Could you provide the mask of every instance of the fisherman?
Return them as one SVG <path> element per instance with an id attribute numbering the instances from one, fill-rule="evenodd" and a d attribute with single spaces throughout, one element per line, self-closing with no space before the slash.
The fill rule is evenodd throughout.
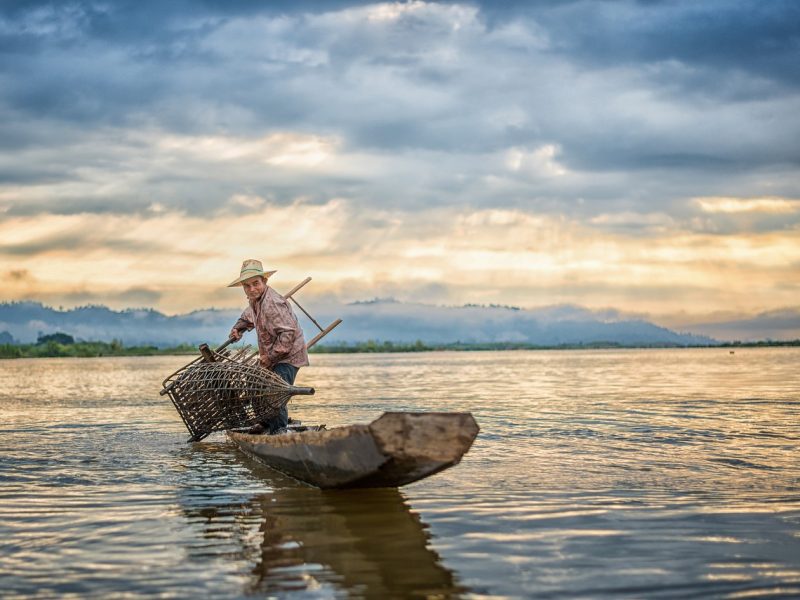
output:
<path id="1" fill-rule="evenodd" d="M 229 337 L 238 341 L 242 336 L 244 331 L 256 330 L 260 361 L 263 367 L 274 372 L 289 384 L 293 386 L 298 369 L 309 364 L 305 341 L 301 327 L 287 299 L 267 285 L 268 278 L 277 271 L 273 270 L 265 272 L 260 261 L 253 259 L 243 261 L 240 274 L 228 287 L 241 286 L 248 300 L 249 304 L 231 330 Z M 284 405 L 277 416 L 252 428 L 251 433 L 277 433 L 288 425 L 288 408 Z"/>

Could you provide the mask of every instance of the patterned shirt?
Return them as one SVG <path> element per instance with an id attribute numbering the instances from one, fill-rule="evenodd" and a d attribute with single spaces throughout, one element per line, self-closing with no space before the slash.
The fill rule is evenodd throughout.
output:
<path id="1" fill-rule="evenodd" d="M 270 287 L 268 285 L 259 300 L 251 300 L 234 327 L 240 331 L 256 329 L 261 364 L 268 369 L 279 363 L 287 363 L 299 368 L 309 364 L 303 333 L 296 316 L 289 305 L 289 301 Z"/>

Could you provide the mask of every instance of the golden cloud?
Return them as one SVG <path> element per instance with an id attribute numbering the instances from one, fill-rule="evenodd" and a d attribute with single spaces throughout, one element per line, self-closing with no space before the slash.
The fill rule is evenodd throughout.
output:
<path id="1" fill-rule="evenodd" d="M 727 197 L 699 197 L 692 200 L 703 212 L 710 213 L 791 213 L 800 212 L 800 200 L 776 197 L 743 198 Z"/>
<path id="2" fill-rule="evenodd" d="M 663 314 L 673 311 L 711 312 L 722 307 L 745 311 L 792 305 L 800 282 L 800 230 L 717 235 L 667 228 L 642 239 L 594 227 L 565 217 L 530 213 L 520 210 L 433 208 L 420 211 L 362 211 L 342 197 L 320 204 L 297 202 L 281 207 L 255 195 L 230 197 L 230 204 L 249 209 L 244 213 L 224 207 L 211 217 L 196 217 L 164 209 L 136 215 L 48 215 L 0 220 L 0 271 L 28 272 L 36 279 L 6 278 L 3 300 L 91 292 L 113 303 L 120 291 L 147 287 L 159 296 L 157 308 L 174 313 L 212 306 L 239 306 L 243 298 L 223 286 L 235 276 L 243 258 L 257 258 L 279 273 L 273 278 L 278 289 L 287 288 L 309 275 L 316 281 L 305 294 L 332 294 L 346 301 L 391 294 L 402 300 L 505 303 L 526 306 L 562 302 Z M 641 221 L 640 216 L 624 215 L 623 221 Z"/>
<path id="3" fill-rule="evenodd" d="M 158 139 L 157 145 L 164 154 L 188 154 L 194 158 L 210 162 L 248 160 L 274 165 L 301 168 L 313 168 L 333 155 L 339 142 L 336 138 L 292 132 L 278 132 L 259 138 L 247 138 L 226 135 L 210 136 L 182 136 L 170 135 Z"/>

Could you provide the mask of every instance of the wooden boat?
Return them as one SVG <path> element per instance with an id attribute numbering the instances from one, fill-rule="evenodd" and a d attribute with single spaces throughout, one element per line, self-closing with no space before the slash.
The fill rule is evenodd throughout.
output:
<path id="1" fill-rule="evenodd" d="M 362 424 L 327 429 L 284 433 L 275 435 L 256 435 L 230 430 L 226 434 L 244 453 L 267 465 L 300 481 L 321 488 L 356 488 L 397 487 L 422 479 L 458 463 L 471 446 L 480 429 L 470 413 L 432 413 L 388 412 L 368 425 Z"/>

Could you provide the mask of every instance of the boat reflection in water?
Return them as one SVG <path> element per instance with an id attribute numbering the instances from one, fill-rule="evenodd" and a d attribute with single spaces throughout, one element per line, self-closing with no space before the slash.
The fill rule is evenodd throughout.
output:
<path id="1" fill-rule="evenodd" d="M 195 548 L 189 548 L 190 559 L 203 560 L 214 554 L 236 555 L 250 564 L 245 594 L 301 592 L 353 597 L 458 597 L 467 591 L 456 583 L 453 573 L 443 566 L 437 553 L 430 548 L 427 527 L 409 508 L 400 492 L 395 488 L 356 490 L 322 490 L 302 485 L 239 454 L 229 446 L 229 453 L 213 445 L 197 444 L 191 454 L 193 489 L 184 489 L 181 495 L 184 511 L 203 539 L 195 541 Z M 221 468 L 225 462 L 236 471 L 246 467 L 270 492 L 236 500 L 223 486 L 214 493 L 214 477 L 203 479 L 200 473 L 204 468 L 209 472 L 210 462 Z"/>
<path id="2" fill-rule="evenodd" d="M 397 489 L 388 488 L 365 491 L 326 491 L 298 487 L 282 489 L 273 496 L 261 497 L 264 515 L 261 559 L 255 570 L 258 580 L 257 589 L 274 590 L 288 587 L 290 574 L 296 570 L 292 588 L 322 585 L 325 579 L 356 594 L 371 597 L 391 597 L 416 595 L 448 597 L 458 593 L 452 573 L 441 566 L 438 555 L 429 548 L 425 527 L 417 516 L 411 512 Z"/>

